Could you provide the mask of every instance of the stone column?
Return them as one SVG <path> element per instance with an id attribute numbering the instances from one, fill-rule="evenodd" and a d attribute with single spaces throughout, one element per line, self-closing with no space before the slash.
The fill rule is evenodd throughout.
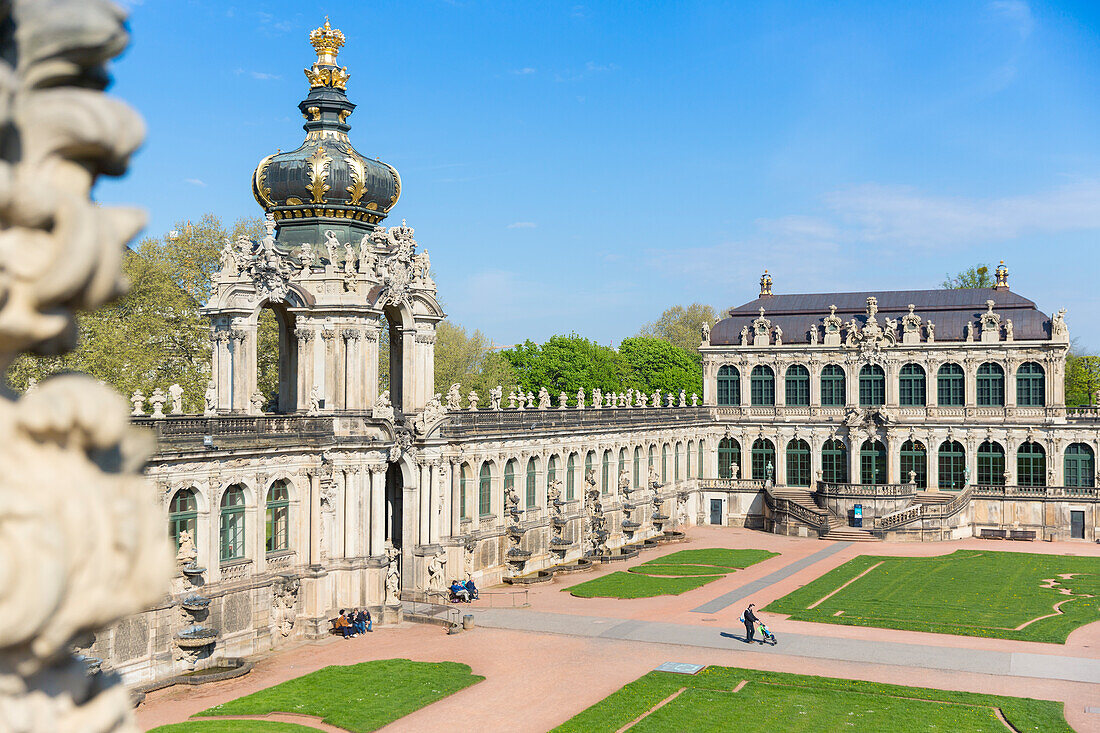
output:
<path id="1" fill-rule="evenodd" d="M 356 329 L 346 328 L 341 332 L 344 352 L 344 357 L 341 364 L 343 387 L 343 399 L 342 408 L 348 410 L 356 410 L 361 409 L 360 398 L 360 372 L 358 368 L 359 358 L 359 333 Z"/>
<path id="2" fill-rule="evenodd" d="M 1004 364 L 1005 372 L 1005 404 L 1006 408 L 1015 408 L 1018 404 L 1016 373 L 1019 363 L 1014 359 L 1010 359 Z"/>
<path id="3" fill-rule="evenodd" d="M 321 563 L 321 538 L 322 526 L 320 481 L 317 471 L 310 471 L 309 476 L 309 546 L 308 565 L 318 567 Z"/>
<path id="4" fill-rule="evenodd" d="M 370 535 L 369 544 L 371 557 L 377 557 L 385 554 L 385 488 L 386 464 L 368 466 L 370 486 Z"/>
<path id="5" fill-rule="evenodd" d="M 860 464 L 860 449 L 865 436 L 857 435 L 850 431 L 848 436 L 849 484 L 859 484 L 861 481 Z"/>
<path id="6" fill-rule="evenodd" d="M 939 487 L 938 470 L 938 452 L 940 439 L 930 433 L 925 441 L 926 453 L 927 485 L 927 490 L 932 491 L 938 491 Z"/>
<path id="7" fill-rule="evenodd" d="M 810 407 L 821 407 L 821 373 L 824 365 L 814 362 L 809 363 L 810 383 Z"/>
<path id="8" fill-rule="evenodd" d="M 238 329 L 233 329 L 228 332 L 231 370 L 230 381 L 230 412 L 242 412 L 247 410 L 249 394 L 245 394 L 248 380 L 247 373 L 247 358 L 245 352 L 245 331 Z"/>
<path id="9" fill-rule="evenodd" d="M 429 460 L 423 459 L 419 466 L 418 493 L 418 523 L 417 544 L 428 544 L 430 540 L 431 500 L 430 492 L 431 486 L 431 468 Z"/>
<path id="10" fill-rule="evenodd" d="M 217 411 L 222 412 L 229 412 L 232 408 L 232 365 L 229 344 L 229 332 L 225 330 L 216 330 L 212 335 L 212 351 L 214 363 L 214 370 L 212 374 L 216 384 L 217 402 Z"/>
<path id="11" fill-rule="evenodd" d="M 712 438 L 704 441 L 704 455 L 703 478 L 717 478 L 718 474 L 718 456 L 717 447 L 720 440 L 716 438 Z M 643 460 L 643 468 L 644 466 L 644 458 Z"/>
<path id="12" fill-rule="evenodd" d="M 774 483 L 777 486 L 787 486 L 786 463 L 786 444 L 790 437 L 782 435 L 777 432 L 772 439 L 775 446 Z"/>
<path id="13" fill-rule="evenodd" d="M 899 407 L 900 398 L 899 393 L 900 384 L 899 384 L 901 364 L 892 359 L 888 361 L 885 371 L 885 405 L 888 409 L 895 410 Z"/>
<path id="14" fill-rule="evenodd" d="M 304 326 L 298 326 L 294 332 L 297 342 L 298 353 L 297 360 L 298 369 L 297 410 L 303 412 L 309 410 L 311 392 L 315 383 L 314 374 L 315 361 L 314 346 L 314 329 Z"/>
<path id="15" fill-rule="evenodd" d="M 461 498 L 461 490 L 460 483 L 461 479 L 462 463 L 457 459 L 452 459 L 451 464 L 451 502 L 450 525 L 451 536 L 454 537 L 461 534 L 461 519 L 462 513 Z M 467 482 L 467 494 L 470 491 L 469 480 Z"/>
<path id="16" fill-rule="evenodd" d="M 895 436 L 889 433 L 885 437 L 883 441 L 886 451 L 887 474 L 886 481 L 889 484 L 901 483 L 898 479 L 900 471 L 900 450 Z"/>
<path id="17" fill-rule="evenodd" d="M 368 410 L 374 406 L 379 392 L 379 348 L 380 330 L 376 327 L 366 330 L 363 342 L 364 347 L 361 354 L 361 367 L 364 373 L 363 409 Z"/>
<path id="18" fill-rule="evenodd" d="M 434 545 L 440 542 L 442 512 L 444 503 L 442 494 L 443 472 L 443 462 L 435 459 L 429 467 L 429 498 L 428 505 L 429 543 Z"/>
<path id="19" fill-rule="evenodd" d="M 398 329 L 397 332 L 402 340 L 402 368 L 401 372 L 402 380 L 401 401 L 399 405 L 394 399 L 394 406 L 406 414 L 412 414 L 419 407 L 417 390 L 418 370 L 416 335 L 416 328 Z M 391 381 L 393 377 L 391 368 Z M 391 399 L 393 394 L 391 389 Z"/>
<path id="20" fill-rule="evenodd" d="M 322 393 L 324 398 L 324 411 L 329 412 L 336 408 L 337 400 L 337 386 L 336 369 L 337 349 L 334 329 L 328 328 L 320 331 L 322 341 L 323 371 L 324 384 Z"/>

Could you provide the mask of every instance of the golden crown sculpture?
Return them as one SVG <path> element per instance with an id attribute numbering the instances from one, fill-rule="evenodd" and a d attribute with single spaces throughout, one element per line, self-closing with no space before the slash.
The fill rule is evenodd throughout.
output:
<path id="1" fill-rule="evenodd" d="M 310 42 L 318 56 L 317 64 L 336 66 L 336 57 L 340 49 L 345 43 L 345 37 L 341 30 L 331 28 L 327 15 L 323 27 L 315 29 L 309 34 Z"/>

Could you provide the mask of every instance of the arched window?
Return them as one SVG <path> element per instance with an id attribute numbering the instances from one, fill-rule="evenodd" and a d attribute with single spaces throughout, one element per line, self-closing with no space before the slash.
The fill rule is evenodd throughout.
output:
<path id="1" fill-rule="evenodd" d="M 613 479 L 614 486 L 618 489 L 619 477 L 623 471 L 628 470 L 628 456 L 627 449 L 621 447 L 618 457 L 618 470 Z"/>
<path id="2" fill-rule="evenodd" d="M 289 493 L 285 481 L 278 481 L 271 486 L 268 492 L 266 503 L 266 552 L 275 552 L 287 550 L 289 546 Z"/>
<path id="3" fill-rule="evenodd" d="M 180 536 L 183 531 L 188 531 L 194 544 L 199 547 L 197 532 L 197 522 L 198 508 L 196 495 L 194 489 L 186 488 L 178 491 L 174 494 L 169 505 L 169 532 L 173 542 L 173 547 L 178 549 Z"/>
<path id="4" fill-rule="evenodd" d="M 887 460 L 886 449 L 882 442 L 877 440 L 873 441 L 867 440 L 862 445 L 860 451 L 860 462 L 861 484 L 866 485 L 878 485 L 885 484 L 887 480 Z"/>
<path id="5" fill-rule="evenodd" d="M 566 468 L 566 500 L 573 500 L 575 496 L 576 459 L 577 453 L 572 453 L 568 456 Z"/>
<path id="6" fill-rule="evenodd" d="M 753 443 L 751 451 L 752 478 L 756 480 L 764 480 L 768 478 L 770 473 L 774 480 L 775 449 L 773 443 L 767 439 L 759 438 Z"/>
<path id="7" fill-rule="evenodd" d="M 789 406 L 808 406 L 810 402 L 809 373 L 805 366 L 795 364 L 788 367 L 785 377 L 785 403 Z"/>
<path id="8" fill-rule="evenodd" d="M 978 446 L 977 453 L 977 481 L 978 485 L 995 486 L 1003 486 L 1005 482 L 1005 453 L 1002 445 L 987 440 Z"/>
<path id="9" fill-rule="evenodd" d="M 243 489 L 238 486 L 232 486 L 225 491 L 222 497 L 220 515 L 220 560 L 224 562 L 243 558 L 245 554 L 245 497 Z"/>
<path id="10" fill-rule="evenodd" d="M 601 478 L 601 493 L 605 495 L 609 493 L 610 481 L 610 463 L 611 451 L 605 450 L 602 455 Z"/>
<path id="11" fill-rule="evenodd" d="M 961 406 L 965 404 L 965 390 L 964 375 L 962 367 L 954 363 L 945 363 L 939 369 L 937 379 L 937 389 L 938 405 L 942 407 L 947 406 Z"/>
<path id="12" fill-rule="evenodd" d="M 1025 362 L 1019 366 L 1016 372 L 1017 396 L 1017 406 L 1045 406 L 1045 374 L 1042 366 L 1035 362 Z"/>
<path id="13" fill-rule="evenodd" d="M 773 406 L 775 402 L 775 379 L 773 370 L 765 365 L 757 365 L 751 370 L 750 385 L 751 406 Z"/>
<path id="14" fill-rule="evenodd" d="M 719 368 L 717 379 L 717 405 L 736 406 L 740 404 L 740 379 L 739 372 L 736 367 L 727 365 Z"/>
<path id="15" fill-rule="evenodd" d="M 548 460 L 546 480 L 547 496 L 549 496 L 549 493 L 552 486 L 557 480 L 557 472 L 559 460 L 557 455 L 551 455 Z"/>
<path id="16" fill-rule="evenodd" d="M 821 375 L 821 406 L 844 406 L 846 402 L 846 394 L 845 373 L 841 366 L 834 364 L 824 366 Z"/>
<path id="17" fill-rule="evenodd" d="M 939 446 L 938 457 L 938 487 L 946 489 L 963 489 L 966 484 L 966 460 L 964 448 L 958 441 L 945 441 Z"/>
<path id="18" fill-rule="evenodd" d="M 663 444 L 661 452 L 661 480 L 662 486 L 668 484 L 668 470 L 669 448 L 668 444 Z"/>
<path id="19" fill-rule="evenodd" d="M 859 376 L 859 398 L 861 406 L 876 406 L 885 404 L 885 373 L 882 367 L 875 364 L 867 364 L 862 367 Z"/>
<path id="20" fill-rule="evenodd" d="M 516 459 L 509 459 L 505 465 L 503 476 L 504 506 L 506 510 L 509 508 L 508 497 L 515 491 L 515 476 L 517 464 Z"/>
<path id="21" fill-rule="evenodd" d="M 724 438 L 720 440 L 718 450 L 718 478 L 732 478 L 735 474 L 739 478 L 743 478 L 741 471 L 741 450 L 738 440 L 732 438 Z M 736 471 L 732 468 L 733 464 L 737 466 Z"/>
<path id="22" fill-rule="evenodd" d="M 825 442 L 822 449 L 822 480 L 827 483 L 842 484 L 848 483 L 848 466 L 847 451 L 845 446 L 839 439 L 832 439 Z"/>
<path id="23" fill-rule="evenodd" d="M 1093 487 L 1095 482 L 1094 456 L 1093 451 L 1088 445 L 1081 443 L 1073 443 L 1068 446 L 1065 452 L 1064 461 L 1065 476 L 1063 485 L 1067 487 Z"/>
<path id="24" fill-rule="evenodd" d="M 787 486 L 810 487 L 811 468 L 810 463 L 810 449 L 805 440 L 795 439 L 788 443 L 786 451 L 786 464 Z"/>
<path id="25" fill-rule="evenodd" d="M 980 365 L 977 374 L 977 405 L 982 406 L 1004 406 L 1004 372 L 1002 367 L 997 364 L 988 362 Z"/>
<path id="26" fill-rule="evenodd" d="M 656 451 L 655 446 L 651 445 L 648 451 L 648 455 L 647 472 L 645 480 L 647 485 L 650 483 L 650 478 L 655 475 L 656 465 Z"/>
<path id="27" fill-rule="evenodd" d="M 900 456 L 901 480 L 907 484 L 910 480 L 910 475 L 913 474 L 913 479 L 917 487 L 924 489 L 927 485 L 927 457 L 925 445 L 920 441 L 910 440 L 901 445 Z"/>
<path id="28" fill-rule="evenodd" d="M 924 369 L 919 364 L 909 363 L 901 367 L 899 378 L 899 403 L 903 406 L 924 406 L 926 402 L 926 375 Z"/>
<path id="29" fill-rule="evenodd" d="M 697 460 L 696 462 L 698 478 L 704 478 L 704 448 L 703 441 L 700 440 L 697 447 Z"/>
<path id="30" fill-rule="evenodd" d="M 484 517 L 491 514 L 491 483 L 492 471 L 490 462 L 484 462 L 480 470 L 479 481 L 478 508 L 479 516 Z"/>
<path id="31" fill-rule="evenodd" d="M 469 500 L 468 498 L 470 474 L 470 468 L 468 463 L 462 463 L 460 470 L 459 483 L 460 491 L 459 504 L 460 520 L 466 520 L 469 516 L 468 504 Z"/>
<path id="32" fill-rule="evenodd" d="M 685 456 L 686 463 L 685 468 L 685 477 L 689 479 L 693 476 L 692 470 L 693 466 L 694 441 L 689 441 L 687 445 Z"/>
<path id="33" fill-rule="evenodd" d="M 537 501 L 536 479 L 537 467 L 537 460 L 533 457 L 528 460 L 526 475 L 525 508 L 530 509 L 535 508 Z"/>
<path id="34" fill-rule="evenodd" d="M 674 447 L 674 461 L 673 480 L 678 482 L 681 478 L 680 469 L 680 461 L 682 444 L 678 442 Z"/>
<path id="35" fill-rule="evenodd" d="M 640 446 L 634 448 L 633 471 L 633 487 L 636 489 L 642 488 L 641 464 L 642 462 L 642 450 Z"/>
<path id="36" fill-rule="evenodd" d="M 1017 450 L 1017 486 L 1042 487 L 1046 486 L 1046 476 L 1045 451 L 1039 443 L 1033 442 L 1023 442 Z"/>
<path id="37" fill-rule="evenodd" d="M 589 481 L 590 476 L 594 485 L 596 481 L 595 470 L 595 451 L 590 451 L 586 454 L 584 468 L 584 475 L 583 477 L 585 482 Z"/>

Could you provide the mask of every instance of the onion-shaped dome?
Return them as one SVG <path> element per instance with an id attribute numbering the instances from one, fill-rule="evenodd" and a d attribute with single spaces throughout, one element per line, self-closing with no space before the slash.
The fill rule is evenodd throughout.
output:
<path id="1" fill-rule="evenodd" d="M 347 69 L 336 65 L 336 56 L 345 39 L 341 30 L 331 28 L 327 17 L 324 26 L 313 31 L 309 37 L 318 57 L 310 69 L 304 70 L 312 88 L 299 107 L 305 119 L 306 138 L 297 150 L 269 155 L 260 162 L 252 176 L 253 193 L 258 203 L 274 217 L 281 234 L 288 226 L 296 232 L 296 244 L 306 241 L 320 243 L 324 229 L 365 230 L 382 221 L 399 199 L 402 184 L 395 168 L 379 160 L 366 158 L 354 149 L 349 140 L 347 119 L 356 106 L 346 97 Z M 277 236 L 281 243 L 286 237 Z"/>

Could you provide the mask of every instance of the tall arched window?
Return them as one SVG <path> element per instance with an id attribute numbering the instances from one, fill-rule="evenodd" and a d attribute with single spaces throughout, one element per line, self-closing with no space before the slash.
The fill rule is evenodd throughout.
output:
<path id="1" fill-rule="evenodd" d="M 645 480 L 648 487 L 651 477 L 655 475 L 656 465 L 656 451 L 655 446 L 651 445 L 648 451 L 648 455 L 647 472 Z"/>
<path id="2" fill-rule="evenodd" d="M 289 546 L 289 493 L 285 481 L 278 481 L 271 486 L 268 492 L 266 503 L 266 525 L 265 529 L 266 545 L 266 552 L 277 552 L 287 550 Z"/>
<path id="3" fill-rule="evenodd" d="M 194 489 L 186 488 L 178 491 L 174 494 L 169 505 L 169 532 L 173 542 L 173 547 L 178 549 L 180 536 L 183 531 L 188 531 L 196 547 L 200 545 L 197 535 L 197 522 L 198 508 L 196 495 Z"/>
<path id="4" fill-rule="evenodd" d="M 924 406 L 926 402 L 926 375 L 924 370 L 919 364 L 909 363 L 901 367 L 899 378 L 899 403 L 903 406 Z"/>
<path id="5" fill-rule="evenodd" d="M 485 517 L 491 514 L 491 486 L 492 470 L 490 462 L 486 461 L 482 466 L 480 470 L 479 480 L 478 509 L 479 516 Z"/>
<path id="6" fill-rule="evenodd" d="M 942 407 L 947 406 L 961 406 L 965 404 L 965 386 L 963 369 L 960 365 L 953 363 L 945 363 L 939 369 L 937 379 L 937 389 L 938 405 Z"/>
<path id="7" fill-rule="evenodd" d="M 1045 374 L 1042 366 L 1035 362 L 1025 362 L 1019 366 L 1016 372 L 1017 396 L 1017 406 L 1045 406 Z"/>
<path id="8" fill-rule="evenodd" d="M 243 489 L 238 486 L 232 486 L 225 491 L 222 497 L 220 512 L 220 560 L 224 562 L 243 558 L 245 554 L 245 497 Z"/>
<path id="9" fill-rule="evenodd" d="M 668 444 L 663 444 L 661 451 L 661 481 L 662 485 L 667 485 L 668 479 L 669 448 Z"/>
<path id="10" fill-rule="evenodd" d="M 739 372 L 735 366 L 726 365 L 719 368 L 717 379 L 717 405 L 736 406 L 740 404 L 740 377 Z"/>
<path id="11" fill-rule="evenodd" d="M 1045 450 L 1038 442 L 1023 442 L 1017 450 L 1017 486 L 1040 487 L 1046 486 Z"/>
<path id="12" fill-rule="evenodd" d="M 679 482 L 681 477 L 680 468 L 681 449 L 682 444 L 678 442 L 674 445 L 673 480 Z"/>
<path id="13" fill-rule="evenodd" d="M 966 484 L 966 458 L 963 446 L 957 441 L 945 441 L 939 446 L 938 457 L 938 487 L 946 489 L 963 489 Z"/>
<path id="14" fill-rule="evenodd" d="M 533 457 L 528 460 L 526 475 L 525 508 L 530 509 L 535 507 L 537 503 L 536 475 L 537 471 L 537 460 Z"/>
<path id="15" fill-rule="evenodd" d="M 613 478 L 613 483 L 617 490 L 618 489 L 619 477 L 623 471 L 627 470 L 628 464 L 628 454 L 626 448 L 621 448 L 618 455 L 618 471 Z"/>
<path id="16" fill-rule="evenodd" d="M 516 459 L 510 459 L 506 462 L 503 475 L 504 506 L 506 511 L 509 507 L 508 498 L 515 490 L 515 476 L 517 465 Z"/>
<path id="17" fill-rule="evenodd" d="M 469 516 L 469 510 L 468 508 L 469 496 L 470 468 L 468 463 L 462 463 L 460 470 L 459 483 L 460 491 L 459 504 L 460 520 L 466 520 Z"/>
<path id="18" fill-rule="evenodd" d="M 693 477 L 693 463 L 694 441 L 689 441 L 687 445 L 685 456 L 686 465 L 685 466 L 685 477 L 689 479 Z"/>
<path id="19" fill-rule="evenodd" d="M 773 370 L 765 365 L 757 365 L 751 370 L 750 385 L 751 406 L 773 406 L 775 402 L 775 378 Z"/>
<path id="20" fill-rule="evenodd" d="M 549 493 L 552 486 L 557 480 L 557 474 L 559 460 L 557 455 L 551 455 L 548 460 L 546 480 L 547 496 L 549 496 Z"/>
<path id="21" fill-rule="evenodd" d="M 605 495 L 609 493 L 610 483 L 610 463 L 611 451 L 605 450 L 602 455 L 601 478 L 601 493 Z"/>
<path id="22" fill-rule="evenodd" d="M 997 364 L 988 362 L 980 365 L 977 374 L 977 405 L 982 406 L 1001 406 L 1005 405 L 1004 396 L 1004 372 L 1002 367 Z"/>
<path id="23" fill-rule="evenodd" d="M 697 458 L 696 462 L 697 470 L 697 478 L 703 478 L 704 474 L 704 448 L 703 441 L 700 440 L 697 447 Z"/>
<path id="24" fill-rule="evenodd" d="M 789 441 L 786 451 L 786 464 L 787 486 L 810 487 L 811 470 L 810 461 L 810 449 L 806 441 L 799 439 Z"/>
<path id="25" fill-rule="evenodd" d="M 978 485 L 995 486 L 1003 486 L 1005 482 L 1005 453 L 1003 447 L 999 444 L 988 440 L 979 445 L 977 452 L 977 481 Z"/>
<path id="26" fill-rule="evenodd" d="M 910 480 L 910 474 L 913 474 L 913 479 L 917 487 L 924 489 L 927 485 L 927 457 L 925 445 L 920 441 L 910 440 L 901 445 L 900 456 L 901 480 L 907 484 Z"/>
<path id="27" fill-rule="evenodd" d="M 861 406 L 876 406 L 885 404 L 885 373 L 882 367 L 875 364 L 867 364 L 862 367 L 859 376 L 859 397 Z"/>
<path id="28" fill-rule="evenodd" d="M 785 404 L 789 406 L 808 406 L 810 402 L 809 373 L 805 366 L 795 364 L 788 367 L 785 376 Z"/>
<path id="29" fill-rule="evenodd" d="M 841 366 L 834 364 L 829 364 L 824 367 L 821 374 L 821 406 L 844 406 L 846 402 L 846 394 L 845 373 Z"/>
<path id="30" fill-rule="evenodd" d="M 1094 455 L 1092 448 L 1083 443 L 1073 443 L 1066 448 L 1064 459 L 1064 487 L 1093 487 L 1095 483 Z"/>
<path id="31" fill-rule="evenodd" d="M 887 457 L 885 447 L 881 441 L 866 440 L 862 445 L 860 451 L 860 461 L 861 485 L 878 485 L 885 484 L 887 480 Z"/>
<path id="32" fill-rule="evenodd" d="M 566 467 L 566 500 L 573 500 L 575 496 L 576 459 L 577 453 L 571 453 L 568 457 Z"/>
<path id="33" fill-rule="evenodd" d="M 591 475 L 591 479 L 594 485 L 596 481 L 595 468 L 595 451 L 590 451 L 586 454 L 584 468 L 584 479 L 586 483 L 589 479 L 590 474 Z"/>
<path id="34" fill-rule="evenodd" d="M 741 471 L 741 451 L 739 443 L 735 438 L 722 438 L 719 443 L 718 452 L 718 474 L 719 478 L 731 478 L 736 474 L 739 478 L 743 478 Z M 734 465 L 738 466 L 736 472 L 731 468 Z"/>
<path id="35" fill-rule="evenodd" d="M 633 487 L 636 489 L 642 488 L 642 477 L 641 473 L 642 455 L 642 450 L 640 446 L 636 446 L 634 450 L 633 467 Z"/>
<path id="36" fill-rule="evenodd" d="M 768 439 L 759 438 L 753 443 L 751 451 L 752 478 L 756 480 L 763 480 L 768 478 L 769 466 L 771 470 L 772 477 L 774 480 L 775 449 L 774 444 Z"/>
<path id="37" fill-rule="evenodd" d="M 844 484 L 848 483 L 848 466 L 847 451 L 845 446 L 839 439 L 832 439 L 825 442 L 822 449 L 822 480 L 827 483 Z"/>

